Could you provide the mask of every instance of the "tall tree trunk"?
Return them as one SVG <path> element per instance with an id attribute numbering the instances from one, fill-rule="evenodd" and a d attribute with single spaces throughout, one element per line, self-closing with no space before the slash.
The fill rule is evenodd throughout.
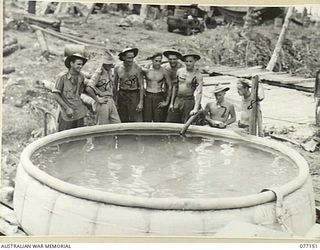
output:
<path id="1" fill-rule="evenodd" d="M 87 23 L 89 17 L 92 13 L 93 12 L 95 7 L 95 3 L 93 3 L 89 11 L 89 12 L 86 17 L 84 21 L 84 23 Z"/>
<path id="2" fill-rule="evenodd" d="M 287 12 L 283 26 L 276 45 L 271 58 L 268 64 L 266 69 L 270 71 L 272 71 L 278 59 L 285 36 L 286 33 L 289 25 L 290 19 L 291 15 L 292 16 L 294 9 L 294 7 L 289 7 Z"/>

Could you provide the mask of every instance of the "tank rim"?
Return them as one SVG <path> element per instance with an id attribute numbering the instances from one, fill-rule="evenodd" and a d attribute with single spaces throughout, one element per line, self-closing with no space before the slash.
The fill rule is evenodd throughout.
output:
<path id="1" fill-rule="evenodd" d="M 74 138 L 108 132 L 130 132 L 139 131 L 179 132 L 182 128 L 183 124 L 164 123 L 124 123 L 120 124 L 101 125 L 79 128 L 60 132 L 49 135 L 31 143 L 23 151 L 20 158 L 20 164 L 29 175 L 43 184 L 60 192 L 83 199 L 115 205 L 131 207 L 137 207 L 151 209 L 174 210 L 207 210 L 230 209 L 254 206 L 275 200 L 275 193 L 271 191 L 265 191 L 257 194 L 234 197 L 216 198 L 202 198 L 198 199 L 190 198 L 149 198 L 118 194 L 90 189 L 65 182 L 54 177 L 41 170 L 32 164 L 31 157 L 36 150 L 50 143 L 67 138 Z M 307 180 L 309 175 L 309 170 L 308 163 L 299 153 L 285 145 L 263 138 L 247 135 L 239 134 L 233 131 L 197 126 L 189 126 L 188 134 L 203 136 L 214 136 L 214 135 L 228 139 L 249 142 L 259 147 L 263 146 L 280 153 L 288 157 L 296 164 L 299 169 L 298 176 L 289 182 L 275 189 L 276 193 L 285 196 L 300 188 Z"/>

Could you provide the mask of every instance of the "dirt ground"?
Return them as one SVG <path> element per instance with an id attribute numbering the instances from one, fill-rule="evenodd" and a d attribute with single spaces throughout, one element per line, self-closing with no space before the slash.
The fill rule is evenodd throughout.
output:
<path id="1" fill-rule="evenodd" d="M 270 58 L 275 43 L 280 32 L 280 28 L 274 27 L 272 23 L 259 26 L 254 28 L 251 45 L 247 46 L 240 35 L 242 27 L 224 26 L 188 37 L 180 34 L 167 32 L 166 20 L 157 20 L 153 22 L 153 30 L 147 30 L 143 24 L 132 27 L 122 28 L 117 26 L 122 17 L 119 13 L 91 15 L 87 24 L 81 24 L 84 18 L 64 15 L 62 25 L 85 38 L 97 42 L 104 42 L 111 51 L 117 53 L 126 47 L 137 47 L 141 50 L 136 61 L 142 61 L 155 52 L 173 48 L 177 48 L 183 53 L 190 49 L 198 51 L 203 55 L 198 67 L 203 68 L 209 65 L 220 64 L 233 66 L 246 65 L 251 66 L 260 65 L 265 66 Z M 70 43 L 54 37 L 46 35 L 49 48 L 54 55 L 47 61 L 41 57 L 41 50 L 35 33 L 30 30 L 20 31 L 13 29 L 4 30 L 4 37 L 16 37 L 22 48 L 10 55 L 4 58 L 4 66 L 15 66 L 16 72 L 3 76 L 2 125 L 2 155 L 1 162 L 2 186 L 14 186 L 14 180 L 17 166 L 21 152 L 26 145 L 42 136 L 44 118 L 42 108 L 54 112 L 56 105 L 48 91 L 38 83 L 42 80 L 54 81 L 58 73 L 64 70 L 63 56 L 65 45 Z M 320 37 L 320 30 L 316 27 L 304 28 L 291 25 L 277 69 L 308 77 L 314 77 L 316 70 L 320 68 L 320 40 L 315 38 Z M 307 152 L 301 148 L 290 143 L 286 143 L 289 147 L 293 147 L 304 156 L 310 165 L 310 172 L 313 179 L 316 196 L 320 198 L 320 177 L 319 172 L 320 160 L 319 147 L 315 153 Z M 295 130 L 290 130 L 292 123 L 281 125 L 281 129 L 288 128 L 282 132 L 278 126 L 278 133 L 288 138 L 292 138 L 301 143 L 318 130 L 311 123 L 302 127 L 296 126 Z M 89 48 L 90 59 L 83 69 L 87 72 L 92 72 L 98 65 L 102 51 Z M 10 8 L 6 8 L 7 13 L 10 13 Z M 247 53 L 249 60 L 245 60 Z M 292 109 L 287 112 L 294 112 Z"/>

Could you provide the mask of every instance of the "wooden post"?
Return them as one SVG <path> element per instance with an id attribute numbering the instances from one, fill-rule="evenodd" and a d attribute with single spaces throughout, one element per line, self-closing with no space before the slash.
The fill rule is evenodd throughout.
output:
<path id="1" fill-rule="evenodd" d="M 258 100 L 258 92 L 259 82 L 259 78 L 257 75 L 253 77 L 252 82 L 252 86 L 251 90 L 252 100 L 253 102 L 251 103 L 252 107 L 252 109 L 249 121 L 249 131 L 250 135 L 257 135 L 257 124 L 259 120 L 258 115 L 259 111 Z"/>
<path id="2" fill-rule="evenodd" d="M 276 45 L 271 58 L 268 64 L 266 69 L 270 71 L 272 71 L 278 59 L 281 49 L 285 36 L 287 30 L 289 25 L 290 19 L 291 15 L 292 16 L 294 9 L 294 7 L 289 7 L 287 12 L 283 26 Z"/>
<path id="3" fill-rule="evenodd" d="M 314 95 L 316 102 L 315 114 L 316 122 L 316 126 L 319 126 L 320 128 L 320 70 L 318 70 L 316 74 L 315 86 Z"/>
<path id="4" fill-rule="evenodd" d="M 42 54 L 43 57 L 47 59 L 49 58 L 50 53 L 47 42 L 46 42 L 43 32 L 40 30 L 36 30 L 36 32 L 35 32 L 37 36 L 38 40 L 39 43 L 41 48 Z"/>
<path id="5" fill-rule="evenodd" d="M 141 4 L 140 15 L 140 17 L 145 18 L 147 18 L 148 8 L 149 7 L 145 4 Z"/>
<path id="6" fill-rule="evenodd" d="M 28 1 L 28 13 L 35 14 L 36 12 L 36 1 Z"/>
<path id="7" fill-rule="evenodd" d="M 93 3 L 89 11 L 89 12 L 86 17 L 84 21 L 84 23 L 87 23 L 87 21 L 89 17 L 93 11 L 95 7 L 95 3 Z"/>

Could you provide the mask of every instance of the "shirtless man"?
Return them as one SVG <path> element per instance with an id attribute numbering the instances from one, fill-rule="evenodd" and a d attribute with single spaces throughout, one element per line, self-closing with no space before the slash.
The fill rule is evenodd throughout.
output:
<path id="1" fill-rule="evenodd" d="M 249 80 L 240 78 L 237 83 L 237 88 L 238 94 L 242 97 L 242 101 L 241 116 L 238 125 L 240 128 L 244 128 L 248 129 L 249 127 L 250 120 L 252 108 L 253 100 L 253 95 L 250 90 L 251 86 L 251 82 Z M 260 83 L 259 85 L 258 92 L 258 100 L 259 98 L 258 108 L 259 112 L 258 119 L 261 119 L 261 123 L 259 124 L 262 124 L 262 116 L 261 114 L 260 103 L 264 98 L 264 92 L 262 87 Z M 263 132 L 261 129 L 260 131 L 258 131 L 259 136 L 262 136 Z"/>
<path id="2" fill-rule="evenodd" d="M 215 99 L 216 97 L 216 102 L 211 102 L 207 104 L 205 109 L 207 113 L 206 118 L 206 119 L 210 126 L 220 128 L 224 128 L 228 125 L 234 123 L 236 120 L 236 115 L 234 105 L 231 104 L 224 99 L 226 92 L 231 88 L 224 86 L 217 85 L 214 91 Z"/>
<path id="3" fill-rule="evenodd" d="M 200 107 L 202 95 L 203 79 L 201 73 L 195 68 L 195 64 L 200 58 L 200 56 L 196 54 L 187 54 L 182 57 L 182 60 L 186 63 L 186 68 L 181 68 L 177 70 L 177 84 L 173 86 L 172 95 L 168 113 L 167 122 L 185 123 L 189 117 L 197 113 Z"/>
<path id="4" fill-rule="evenodd" d="M 144 100 L 143 119 L 146 122 L 152 122 L 150 121 L 159 122 L 164 122 L 166 117 L 164 116 L 165 112 L 165 108 L 169 105 L 171 95 L 172 87 L 170 78 L 168 73 L 161 65 L 162 57 L 162 53 L 157 53 L 147 59 L 152 59 L 152 65 L 148 69 L 144 69 L 143 72 L 146 82 L 145 96 Z M 167 93 L 162 92 L 162 84 L 166 84 Z"/>
<path id="5" fill-rule="evenodd" d="M 182 56 L 178 51 L 174 50 L 167 50 L 169 51 L 164 51 L 163 54 L 166 58 L 167 57 L 169 63 L 163 66 L 168 71 L 169 75 L 172 85 L 173 86 L 177 84 L 177 70 L 184 67 L 184 65 L 178 60 L 181 60 Z M 171 97 L 172 93 L 172 88 L 170 93 L 167 89 L 163 89 L 167 96 L 169 94 Z M 167 117 L 167 108 L 165 111 L 165 117 Z"/>
<path id="6" fill-rule="evenodd" d="M 134 62 L 134 58 L 138 55 L 138 48 L 125 48 L 119 55 L 119 59 L 124 62 L 121 66 L 116 66 L 114 71 L 115 75 L 114 81 L 116 86 L 117 93 L 116 95 L 116 99 L 118 106 L 118 110 L 121 122 L 142 122 L 143 96 L 143 82 L 142 71 L 140 67 Z"/>

